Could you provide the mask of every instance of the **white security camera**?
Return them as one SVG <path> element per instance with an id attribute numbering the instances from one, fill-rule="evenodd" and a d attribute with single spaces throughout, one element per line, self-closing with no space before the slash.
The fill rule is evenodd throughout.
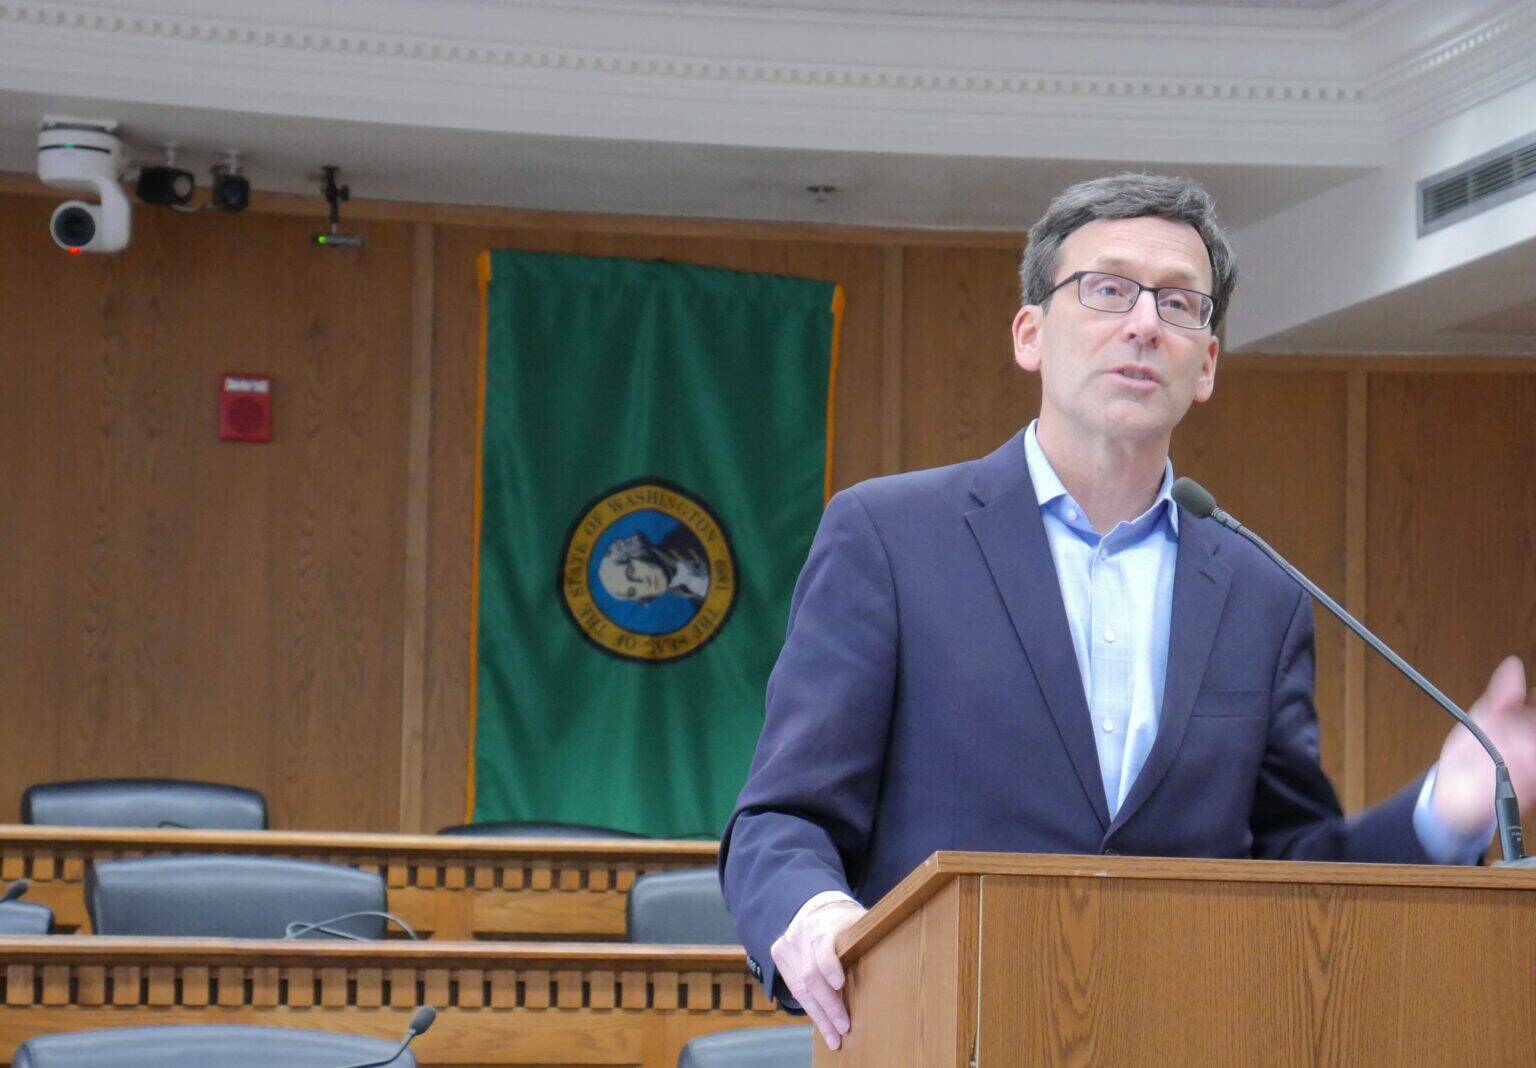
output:
<path id="1" fill-rule="evenodd" d="M 117 123 L 112 120 L 81 119 L 47 115 L 39 125 L 37 164 L 40 179 L 56 188 L 96 190 L 100 203 L 94 204 L 79 200 L 66 201 L 55 210 L 50 221 L 50 234 L 59 246 L 73 252 L 113 252 L 123 250 L 130 240 L 130 205 L 118 182 L 125 166 L 121 142 L 115 134 Z"/>

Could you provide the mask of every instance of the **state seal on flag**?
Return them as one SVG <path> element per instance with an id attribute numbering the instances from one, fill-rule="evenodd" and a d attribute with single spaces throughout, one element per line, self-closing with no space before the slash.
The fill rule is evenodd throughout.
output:
<path id="1" fill-rule="evenodd" d="M 571 621 L 588 640 L 604 652 L 621 659 L 656 665 L 682 659 L 702 649 L 722 630 L 734 606 L 738 589 L 736 562 L 724 525 L 699 496 L 659 478 L 641 478 L 611 487 L 582 510 L 569 529 L 560 557 L 557 592 Z"/>

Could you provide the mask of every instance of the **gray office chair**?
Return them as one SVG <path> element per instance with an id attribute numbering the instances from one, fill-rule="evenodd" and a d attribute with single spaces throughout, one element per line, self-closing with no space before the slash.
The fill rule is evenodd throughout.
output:
<path id="1" fill-rule="evenodd" d="M 28 879 L 18 879 L 11 883 L 0 897 L 0 936 L 43 935 L 51 933 L 53 925 L 53 913 L 49 907 L 39 903 L 19 900 L 29 887 Z"/>
<path id="2" fill-rule="evenodd" d="M 24 790 L 20 817 L 24 824 L 68 826 L 266 830 L 267 812 L 264 796 L 254 790 L 220 784 L 168 779 L 103 779 L 35 784 Z"/>
<path id="3" fill-rule="evenodd" d="M 88 870 L 84 895 L 94 934 L 105 935 L 186 936 L 254 938 L 323 937 L 382 938 L 385 932 L 386 890 L 381 875 L 344 866 L 261 856 L 210 855 L 153 857 L 96 863 Z M 374 913 L 326 924 L 327 929 L 298 932 L 297 928 L 359 912 Z"/>
<path id="4" fill-rule="evenodd" d="M 631 832 L 589 825 L 531 821 L 495 821 L 443 827 L 438 831 L 438 835 L 450 835 L 487 837 L 597 839 L 642 839 L 648 836 Z"/>
<path id="5" fill-rule="evenodd" d="M 633 881 L 626 904 L 626 922 L 628 941 L 638 943 L 717 945 L 739 945 L 740 941 L 725 905 L 715 868 L 677 870 L 643 874 Z"/>
<path id="6" fill-rule="evenodd" d="M 733 1030 L 695 1038 L 683 1047 L 676 1068 L 809 1068 L 812 1062 L 812 1028 L 808 1025 Z"/>
<path id="7" fill-rule="evenodd" d="M 182 1026 L 168 1025 L 52 1034 L 29 1039 L 17 1049 L 11 1068 L 209 1068 L 334 1068 L 388 1058 L 397 1047 L 398 1042 L 348 1035 L 274 1027 L 225 1025 L 213 1026 Z M 409 1049 L 388 1064 L 393 1068 L 415 1068 L 417 1062 Z"/>

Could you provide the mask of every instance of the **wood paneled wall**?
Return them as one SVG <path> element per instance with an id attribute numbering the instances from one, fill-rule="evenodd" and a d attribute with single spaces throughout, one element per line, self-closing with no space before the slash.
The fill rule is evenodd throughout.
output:
<path id="1" fill-rule="evenodd" d="M 1367 573 L 1365 611 L 1384 640 L 1464 707 L 1480 694 L 1498 660 L 1512 652 L 1525 660 L 1528 683 L 1536 684 L 1536 468 L 1536 376 L 1526 374 L 1426 375 L 1372 374 L 1369 395 L 1367 520 L 1370 550 L 1362 564 Z M 1444 732 L 1410 683 L 1386 663 L 1374 657 L 1366 661 L 1366 690 L 1370 704 L 1364 732 L 1366 796 L 1381 797 L 1420 765 L 1426 752 L 1436 752 Z"/>
<path id="2" fill-rule="evenodd" d="M 1008 327 L 1016 302 L 1016 253 L 1004 240 L 770 226 L 620 220 L 358 204 L 366 250 L 322 252 L 305 242 L 321 206 L 280 200 L 275 211 L 228 218 L 137 210 L 132 248 L 117 257 L 66 257 L 45 240 L 46 218 L 57 200 L 12 184 L 0 197 L 0 356 L 8 373 L 0 398 L 0 712 L 0 820 L 13 818 L 24 785 L 53 777 L 163 774 L 243 783 L 266 791 L 278 827 L 427 830 L 463 817 L 467 734 L 469 592 L 478 306 L 473 259 L 487 246 L 660 258 L 837 280 L 847 288 L 834 473 L 839 487 L 885 471 L 953 462 L 988 451 L 1034 414 L 1039 386 L 1011 364 Z M 1536 502 L 1526 486 L 1536 453 L 1536 365 L 1521 362 L 1235 357 L 1222 364 L 1215 399 L 1194 411 L 1175 437 L 1175 460 L 1462 701 L 1471 701 L 1502 654 L 1536 655 L 1536 608 L 1532 604 Z M 1325 763 L 1350 808 L 1378 798 L 1433 759 L 1445 726 L 1391 671 L 1346 646 L 1342 628 L 1319 618 L 1319 693 Z M 216 377 L 229 369 L 276 376 L 277 439 L 269 445 L 219 444 L 215 431 Z"/>
<path id="3" fill-rule="evenodd" d="M 264 790 L 277 825 L 391 828 L 398 819 L 399 730 L 404 448 L 411 249 L 404 224 L 367 224 L 368 250 L 357 256 L 306 255 L 307 219 L 255 215 L 227 218 L 138 210 L 131 249 L 119 256 L 67 256 L 46 239 L 53 201 L 35 196 L 0 197 L 0 350 L 0 703 L 0 819 L 14 818 L 23 786 L 50 777 L 164 775 L 237 782 Z M 217 442 L 216 391 L 225 370 L 276 376 L 276 440 L 268 446 Z"/>

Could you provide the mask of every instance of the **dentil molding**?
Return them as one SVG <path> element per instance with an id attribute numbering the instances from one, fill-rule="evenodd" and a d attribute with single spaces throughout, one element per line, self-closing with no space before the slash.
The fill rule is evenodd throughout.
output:
<path id="1" fill-rule="evenodd" d="M 159 4 L 0 0 L 0 89 L 168 104 L 202 100 L 233 108 L 260 94 L 263 108 L 294 115 L 507 131 L 818 148 L 1113 157 L 1118 142 L 1128 157 L 1155 158 L 1157 145 L 1232 162 L 1365 163 L 1387 141 L 1536 75 L 1536 0 L 1353 0 L 1322 10 L 1133 4 L 956 2 L 893 0 L 895 11 L 852 0 L 823 6 L 646 0 L 436 0 L 336 0 L 330 3 L 167 0 Z"/>

